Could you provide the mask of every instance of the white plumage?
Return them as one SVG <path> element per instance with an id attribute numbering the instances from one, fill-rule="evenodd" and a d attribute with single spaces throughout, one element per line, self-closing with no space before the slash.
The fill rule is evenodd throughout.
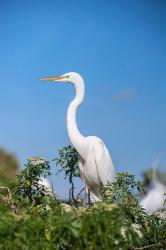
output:
<path id="1" fill-rule="evenodd" d="M 74 147 L 80 155 L 79 165 L 81 173 L 82 178 L 85 185 L 90 191 L 92 197 L 94 201 L 99 201 L 101 198 L 101 186 L 113 182 L 115 177 L 114 167 L 112 161 L 111 156 L 104 143 L 101 139 L 95 136 L 88 136 L 86 137 L 82 135 L 78 129 L 76 121 L 76 113 L 78 108 L 82 102 L 84 98 L 84 82 L 82 78 L 79 74 L 74 72 L 72 72 L 56 77 L 50 77 L 42 78 L 42 80 L 57 81 L 66 83 L 70 83 L 75 86 L 76 93 L 75 97 L 69 106 L 67 113 L 67 127 L 68 133 L 70 140 Z"/>
<path id="2" fill-rule="evenodd" d="M 89 152 L 83 160 L 80 160 L 79 165 L 80 169 L 81 169 L 84 180 L 85 183 L 90 190 L 92 198 L 95 201 L 99 201 L 101 198 L 101 194 L 100 189 L 102 185 L 111 184 L 114 180 L 114 170 L 112 160 L 110 155 L 106 147 L 101 139 L 97 137 L 93 136 L 88 136 L 90 137 L 86 137 L 87 143 L 87 148 Z"/>
<path id="3" fill-rule="evenodd" d="M 164 201 L 166 198 L 166 196 L 163 194 L 166 193 L 166 186 L 159 182 L 160 181 L 155 180 L 152 188 L 142 200 L 140 203 L 141 206 L 145 209 L 148 214 L 151 214 L 163 209 L 166 209 L 166 203 L 164 206 Z"/>

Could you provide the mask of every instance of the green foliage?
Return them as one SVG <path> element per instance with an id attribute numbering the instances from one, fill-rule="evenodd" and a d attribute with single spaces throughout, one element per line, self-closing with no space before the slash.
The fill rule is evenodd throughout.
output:
<path id="1" fill-rule="evenodd" d="M 142 186 L 140 182 L 135 181 L 134 176 L 127 173 L 121 173 L 117 174 L 116 181 L 111 185 L 104 187 L 102 191 L 103 195 L 103 201 L 98 203 L 93 204 L 85 208 L 81 206 L 77 208 L 73 205 L 69 205 L 57 200 L 55 197 L 51 196 L 45 192 L 39 193 L 37 182 L 42 174 L 50 174 L 50 169 L 49 162 L 41 158 L 28 159 L 28 162 L 18 177 L 18 185 L 12 192 L 12 198 L 17 197 L 18 204 L 26 200 L 28 201 L 27 206 L 21 206 L 18 214 L 9 208 L 5 213 L 0 210 L 0 249 L 7 250 L 32 250 L 40 249 L 45 250 L 50 250 L 54 249 L 59 250 L 109 250 L 148 249 L 166 249 L 166 219 L 163 219 L 156 215 L 149 216 L 145 212 L 139 205 L 136 195 L 142 190 Z M 66 155 L 67 148 L 62 155 L 63 160 L 59 166 L 63 168 L 65 166 L 64 170 L 68 169 L 67 162 L 73 162 L 74 157 L 71 161 L 72 152 L 75 156 L 75 151 L 70 150 L 70 154 Z M 67 177 L 71 176 L 67 171 Z"/>
<path id="2" fill-rule="evenodd" d="M 39 181 L 40 181 L 42 174 L 45 178 L 46 177 L 51 174 L 50 169 L 49 161 L 45 160 L 44 158 L 38 157 L 32 157 L 34 158 L 29 158 L 25 167 L 17 177 L 18 181 L 18 185 L 12 192 L 14 199 L 16 204 L 20 202 L 24 201 L 25 198 L 27 202 L 28 200 L 28 205 L 37 205 L 41 204 L 41 202 L 45 195 L 46 190 L 45 190 L 44 186 L 39 185 Z"/>
<path id="3" fill-rule="evenodd" d="M 129 223 L 130 227 L 133 225 L 136 225 L 136 231 L 142 234 L 142 236 L 137 243 L 146 244 L 152 243 L 156 245 L 160 238 L 165 240 L 166 232 L 161 231 L 164 229 L 163 225 L 166 225 L 166 220 L 163 220 L 155 215 L 150 215 L 152 216 L 147 215 L 145 211 L 140 207 L 137 197 L 139 197 L 139 193 L 144 191 L 144 188 L 141 182 L 135 181 L 134 176 L 127 173 L 118 173 L 116 177 L 116 181 L 110 185 L 104 187 L 102 192 L 103 194 L 103 201 L 108 204 L 112 203 L 117 204 L 119 209 L 121 212 L 121 217 L 124 221 Z"/>
<path id="4" fill-rule="evenodd" d="M 79 157 L 77 152 L 70 144 L 69 146 L 63 147 L 63 148 L 59 150 L 57 158 L 54 160 L 58 169 L 57 174 L 61 172 L 64 172 L 65 174 L 65 178 L 69 180 L 69 182 L 71 185 L 71 187 L 69 191 L 69 202 L 73 201 L 75 202 L 76 200 L 74 194 L 74 178 L 76 177 L 80 177 L 80 172 L 78 164 L 78 161 Z"/>
<path id="5" fill-rule="evenodd" d="M 57 158 L 54 160 L 58 168 L 58 172 L 60 172 L 64 171 L 65 175 L 65 178 L 69 178 L 68 179 L 71 184 L 73 177 L 80 177 L 80 172 L 78 164 L 78 159 L 79 157 L 77 151 L 70 145 L 65 147 L 64 146 L 61 150 L 60 148 Z"/>
<path id="6" fill-rule="evenodd" d="M 112 185 L 106 185 L 103 189 L 102 194 L 103 192 L 103 198 L 105 202 L 127 205 L 130 204 L 138 204 L 138 201 L 136 197 L 138 195 L 134 192 L 136 191 L 140 192 L 144 189 L 142 183 L 134 180 L 134 175 L 129 175 L 131 174 L 123 172 L 121 173 L 117 173 L 115 181 Z"/>
<path id="7" fill-rule="evenodd" d="M 32 157 L 34 158 L 29 158 L 25 167 L 20 173 L 17 177 L 17 185 L 16 182 L 14 187 L 9 186 L 11 187 L 0 186 L 0 191 L 3 190 L 0 194 L 0 198 L 3 210 L 5 206 L 9 208 L 15 214 L 19 214 L 28 213 L 28 211 L 34 210 L 37 208 L 42 210 L 49 206 L 45 203 L 46 201 L 46 196 L 47 190 L 45 190 L 45 186 L 40 183 L 41 177 L 42 176 L 46 177 L 51 174 L 50 169 L 49 161 L 39 157 Z M 48 200 L 47 198 L 47 202 L 48 204 Z"/>

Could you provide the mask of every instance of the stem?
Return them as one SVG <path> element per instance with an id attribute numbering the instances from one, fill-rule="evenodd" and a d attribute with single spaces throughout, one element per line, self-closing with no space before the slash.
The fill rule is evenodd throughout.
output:
<path id="1" fill-rule="evenodd" d="M 32 185 L 30 185 L 29 192 L 28 191 L 29 204 L 32 204 L 33 200 L 32 199 Z"/>
<path id="2" fill-rule="evenodd" d="M 72 184 L 71 191 L 72 200 L 75 201 L 74 192 L 74 184 L 72 180 L 71 182 L 71 186 Z"/>
<path id="3" fill-rule="evenodd" d="M 133 248 L 133 250 L 142 250 L 147 249 L 152 247 L 161 246 L 161 244 L 159 243 L 155 243 L 157 244 L 153 244 L 146 246 L 138 248 Z"/>
<path id="4" fill-rule="evenodd" d="M 85 189 L 85 188 L 86 187 L 82 188 L 80 192 L 77 194 L 76 199 L 77 200 L 79 196 Z"/>

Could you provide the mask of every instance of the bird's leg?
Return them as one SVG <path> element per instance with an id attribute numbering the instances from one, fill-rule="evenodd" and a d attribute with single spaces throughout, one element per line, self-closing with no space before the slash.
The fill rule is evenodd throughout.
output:
<path id="1" fill-rule="evenodd" d="M 69 190 L 69 204 L 71 200 L 71 187 Z"/>
<path id="2" fill-rule="evenodd" d="M 91 198 L 90 193 L 90 189 L 88 187 L 88 204 L 91 204 L 91 199 L 90 196 Z"/>
<path id="3" fill-rule="evenodd" d="M 88 191 L 88 187 L 87 189 L 84 173 L 81 171 L 80 170 L 80 175 L 82 180 L 85 192 L 84 195 L 85 193 L 83 205 L 85 208 L 86 204 L 86 199 Z M 81 164 L 79 165 L 83 166 Z M 80 163 L 82 162 L 78 162 Z"/>
<path id="4" fill-rule="evenodd" d="M 83 183 L 85 191 L 84 204 L 84 208 L 86 205 L 86 201 L 88 196 L 88 202 L 90 205 L 89 200 L 89 192 L 90 192 L 88 187 L 87 186 L 85 182 L 85 180 L 83 177 Z"/>
<path id="5" fill-rule="evenodd" d="M 88 187 L 86 185 L 84 181 L 84 185 L 85 189 L 84 187 L 85 191 L 85 195 L 84 202 L 84 208 L 86 205 L 87 195 L 89 191 Z"/>
<path id="6" fill-rule="evenodd" d="M 85 208 L 86 204 L 86 187 L 84 187 L 85 192 L 84 195 L 84 200 L 83 205 Z"/>

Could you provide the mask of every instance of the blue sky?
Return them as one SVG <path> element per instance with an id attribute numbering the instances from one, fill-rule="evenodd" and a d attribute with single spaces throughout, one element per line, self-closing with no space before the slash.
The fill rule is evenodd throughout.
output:
<path id="1" fill-rule="evenodd" d="M 81 132 L 85 135 L 96 135 L 102 138 L 111 152 L 114 163 L 117 171 L 129 171 L 137 176 L 154 162 L 156 158 L 161 159 L 165 158 L 166 150 L 166 49 L 166 2 L 161 0 L 109 1 L 81 1 L 75 0 L 67 1 L 31 1 L 18 1 L 0 0 L 0 30 L 1 34 L 0 45 L 0 145 L 16 154 L 23 166 L 29 156 L 38 155 L 51 159 L 55 158 L 59 148 L 69 144 L 66 127 L 66 111 L 69 104 L 74 95 L 74 89 L 69 85 L 45 84 L 39 80 L 40 77 L 59 74 L 74 71 L 79 72 L 83 77 L 86 83 L 86 95 L 85 100 L 78 113 L 78 122 Z M 66 187 L 63 180 L 52 177 L 59 193 L 64 194 Z"/>

